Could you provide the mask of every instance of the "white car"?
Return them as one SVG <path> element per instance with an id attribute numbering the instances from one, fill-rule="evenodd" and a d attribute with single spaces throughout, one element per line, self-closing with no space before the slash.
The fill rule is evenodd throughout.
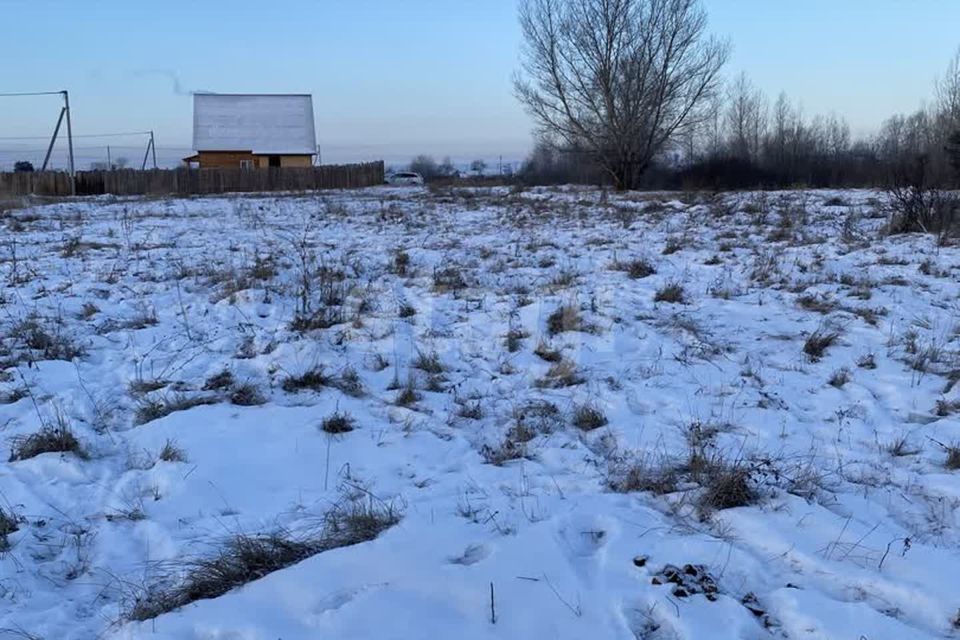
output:
<path id="1" fill-rule="evenodd" d="M 386 182 L 391 185 L 423 185 L 424 183 L 423 177 L 419 173 L 406 171 L 404 172 L 396 172 L 387 177 Z"/>

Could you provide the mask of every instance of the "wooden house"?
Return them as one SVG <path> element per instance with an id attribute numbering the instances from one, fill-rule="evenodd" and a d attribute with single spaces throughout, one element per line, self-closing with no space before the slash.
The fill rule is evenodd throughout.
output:
<path id="1" fill-rule="evenodd" d="M 223 94 L 199 93 L 194 95 L 193 147 L 196 153 L 183 161 L 188 165 L 203 168 L 235 168 L 308 167 L 312 165 L 316 150 L 312 96 L 307 94 Z"/>

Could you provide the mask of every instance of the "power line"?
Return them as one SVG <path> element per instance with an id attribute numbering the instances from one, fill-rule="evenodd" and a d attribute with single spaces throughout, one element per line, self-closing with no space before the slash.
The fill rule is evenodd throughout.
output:
<path id="1" fill-rule="evenodd" d="M 24 92 L 4 93 L 0 93 L 0 97 L 13 97 L 36 96 L 57 95 L 61 95 L 65 93 L 65 91 L 48 91 L 46 92 Z"/>
<path id="2" fill-rule="evenodd" d="M 139 135 L 150 135 L 151 131 L 140 131 L 136 132 L 111 133 L 95 134 L 81 134 L 72 136 L 75 138 L 89 138 L 112 137 L 121 137 Z M 44 140 L 48 139 L 48 136 L 1 136 L 0 140 L 36 140 L 40 139 Z"/>

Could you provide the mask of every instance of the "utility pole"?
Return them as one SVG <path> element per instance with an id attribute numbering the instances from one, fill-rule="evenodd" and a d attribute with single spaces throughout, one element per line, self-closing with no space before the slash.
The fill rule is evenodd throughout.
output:
<path id="1" fill-rule="evenodd" d="M 153 168 L 157 170 L 156 152 L 154 134 L 152 130 L 148 133 L 150 135 L 141 166 L 141 170 L 145 170 L 148 158 L 152 155 Z"/>
<path id="2" fill-rule="evenodd" d="M 107 170 L 112 170 L 113 166 L 112 165 L 110 147 L 108 144 L 106 148 L 107 152 Z"/>
<path id="3" fill-rule="evenodd" d="M 150 132 L 150 144 L 152 155 L 153 167 L 156 171 L 157 167 L 156 150 L 154 134 L 153 129 Z"/>
<path id="4" fill-rule="evenodd" d="M 68 91 L 63 89 L 62 94 L 64 98 L 64 109 L 66 116 L 68 142 L 69 168 L 71 179 L 71 195 L 76 195 L 76 177 L 74 159 L 71 118 Z"/>
<path id="5" fill-rule="evenodd" d="M 66 108 L 62 108 L 52 137 L 50 142 L 41 168 L 41 172 L 46 171 L 52 151 L 54 146 L 62 123 L 66 112 Z"/>

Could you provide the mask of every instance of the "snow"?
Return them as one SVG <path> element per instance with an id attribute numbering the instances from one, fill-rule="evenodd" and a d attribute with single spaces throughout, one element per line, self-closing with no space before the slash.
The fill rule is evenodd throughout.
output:
<path id="1" fill-rule="evenodd" d="M 209 94 L 199 93 L 194 95 L 194 125 L 193 148 L 198 151 L 251 151 L 257 154 L 316 154 L 316 144 L 312 95 L 262 94 Z"/>
<path id="2" fill-rule="evenodd" d="M 960 251 L 922 235 L 884 237 L 884 195 L 867 191 L 744 193 L 719 197 L 674 193 L 618 195 L 587 189 L 437 191 L 382 187 L 363 191 L 181 199 L 85 199 L 7 211 L 0 260 L 3 294 L 0 436 L 10 447 L 45 424 L 68 423 L 87 455 L 54 452 L 0 464 L 0 509 L 21 519 L 0 557 L 0 637 L 264 640 L 307 638 L 611 638 L 665 640 L 792 638 L 894 640 L 956 636 L 960 475 L 945 467 L 946 447 L 960 440 L 960 388 L 950 384 L 960 370 Z M 124 620 L 132 598 L 169 569 L 212 554 L 228 536 L 301 529 L 349 495 L 359 493 L 395 506 L 403 519 L 372 541 L 324 552 L 231 591 L 143 622 Z M 693 438 L 702 438 L 706 453 L 750 464 L 755 503 L 716 511 L 697 507 L 704 488 L 686 475 L 668 493 L 617 493 L 608 487 L 620 468 L 642 458 L 654 470 L 686 462 Z M 313 282 L 308 298 L 316 309 L 325 287 L 345 286 L 344 322 L 300 333 L 289 326 L 298 311 L 304 259 Z M 332 387 L 288 393 L 282 381 L 319 365 L 333 377 L 354 369 L 364 384 L 361 396 Z M 73 361 L 47 359 L 22 341 L 22 321 L 34 316 L 44 330 L 84 349 Z M 204 383 L 225 369 L 265 394 L 262 406 L 238 406 Z M 719 592 L 712 600 L 691 581 L 686 596 L 655 577 L 668 565 L 709 573 Z M 488 464 L 483 448 L 499 446 L 519 421 L 533 430 L 523 458 Z M 574 364 L 581 383 L 559 387 L 535 349 L 542 340 Z M 202 396 L 217 400 L 141 423 L 136 416 L 145 401 Z M 548 333 L 548 317 L 563 303 L 578 307 L 586 330 Z M 608 424 L 585 433 L 571 423 L 583 403 L 601 409 Z M 356 430 L 331 437 L 318 427 L 335 410 L 353 416 Z M 819 360 L 804 353 L 805 340 L 815 331 L 839 333 Z M 641 257 L 657 273 L 637 280 L 610 266 Z M 682 283 L 686 304 L 654 302 L 655 293 L 669 283 Z M 443 373 L 415 369 L 417 355 L 437 353 Z M 420 399 L 405 408 L 394 401 L 410 379 Z M 157 453 L 172 440 L 187 460 L 159 461 Z M 447 269 L 462 276 L 464 289 L 435 286 L 451 283 Z M 405 274 L 396 268 L 398 249 L 410 255 Z M 399 318 L 404 303 L 417 313 Z"/>

